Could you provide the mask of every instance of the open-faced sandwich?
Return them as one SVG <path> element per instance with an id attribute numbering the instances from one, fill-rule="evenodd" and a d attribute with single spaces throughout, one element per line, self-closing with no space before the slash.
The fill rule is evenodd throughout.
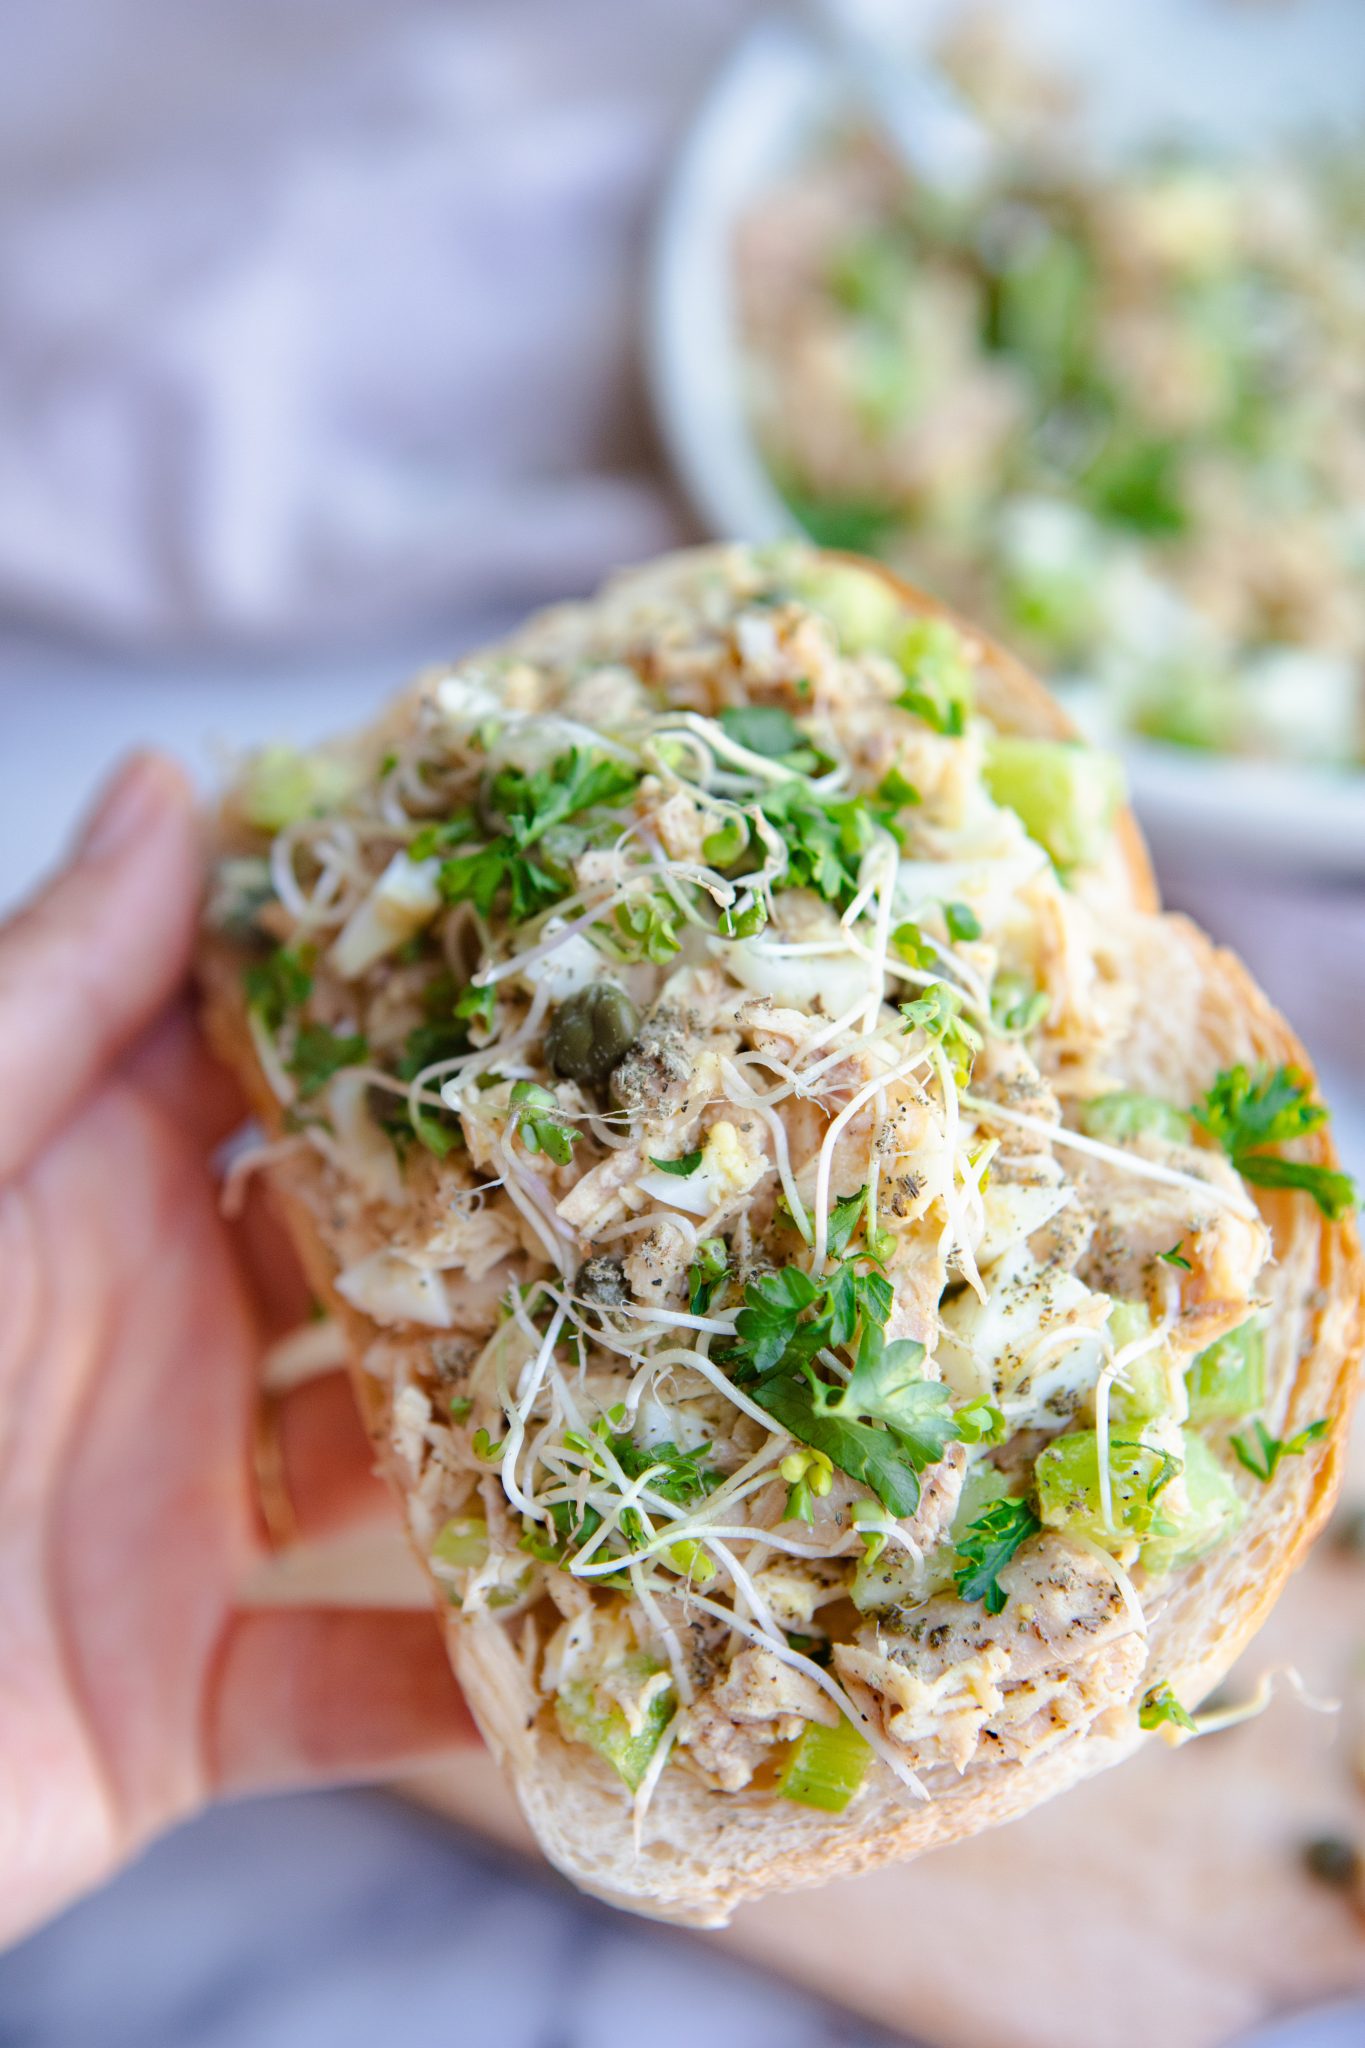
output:
<path id="1" fill-rule="evenodd" d="M 214 1041 L 244 1077 L 271 1140 L 271 1167 L 315 1287 L 348 1330 L 362 1407 L 433 1583 L 459 1677 L 549 1857 L 589 1891 L 664 1917 L 715 1923 L 744 1897 L 907 1856 L 1018 1814 L 1161 1732 L 1178 1735 L 1257 1626 L 1332 1500 L 1357 1361 L 1360 1277 L 1352 1185 L 1336 1167 L 1304 1054 L 1238 964 L 1182 919 L 1162 915 L 1113 762 L 1081 746 L 1025 671 L 878 568 L 803 548 L 725 549 L 669 557 L 419 683 L 367 733 L 306 756 L 273 747 L 249 761 L 223 806 L 202 969 Z"/>

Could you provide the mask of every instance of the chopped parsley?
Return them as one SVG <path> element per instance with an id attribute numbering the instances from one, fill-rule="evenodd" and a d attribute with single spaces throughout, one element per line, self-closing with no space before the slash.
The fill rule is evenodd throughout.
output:
<path id="1" fill-rule="evenodd" d="M 443 859 L 438 884 L 448 902 L 470 901 L 486 917 L 504 892 L 512 919 L 523 922 L 560 899 L 572 889 L 571 850 L 562 844 L 546 848 L 546 837 L 569 820 L 595 809 L 619 808 L 634 792 L 639 780 L 638 771 L 605 755 L 574 747 L 532 774 L 513 766 L 496 771 L 486 785 L 484 807 L 503 827 L 487 845 Z M 466 810 L 452 820 L 418 834 L 410 849 L 416 858 L 477 835 L 474 814 Z"/>
<path id="2" fill-rule="evenodd" d="M 1351 1175 L 1315 1163 L 1287 1160 L 1264 1148 L 1298 1139 L 1324 1126 L 1329 1115 L 1325 1106 L 1312 1100 L 1308 1078 L 1294 1065 L 1283 1065 L 1273 1071 L 1237 1065 L 1221 1072 L 1190 1116 L 1218 1143 L 1243 1179 L 1257 1185 L 1301 1190 L 1309 1194 L 1329 1221 L 1340 1221 L 1360 1204 L 1360 1192 Z"/>
<path id="3" fill-rule="evenodd" d="M 788 857 L 787 870 L 776 887 L 807 887 L 842 910 L 852 902 L 859 886 L 858 871 L 863 856 L 874 842 L 876 826 L 864 799 L 828 800 L 802 782 L 792 781 L 766 790 L 759 801 L 762 813 L 784 840 Z"/>
<path id="4" fill-rule="evenodd" d="M 663 1159 L 648 1155 L 650 1164 L 660 1171 L 681 1178 L 688 1178 L 695 1174 L 701 1164 L 703 1156 L 702 1150 L 698 1149 L 692 1152 L 673 1159 Z"/>
<path id="5" fill-rule="evenodd" d="M 1183 1255 L 1183 1239 L 1169 1249 L 1158 1254 L 1159 1260 L 1168 1265 L 1188 1272 L 1192 1270 L 1191 1261 Z"/>
<path id="6" fill-rule="evenodd" d="M 1025 1500 L 1008 1496 L 992 1503 L 969 1524 L 955 1548 L 961 1562 L 954 1575 L 959 1597 L 965 1601 L 981 1600 L 988 1615 L 1000 1614 L 1006 1604 L 1006 1594 L 997 1575 L 1009 1563 L 1023 1543 L 1041 1527 L 1038 1519 Z"/>
<path id="7" fill-rule="evenodd" d="M 736 1324 L 736 1341 L 725 1360 L 756 1401 L 801 1444 L 870 1489 L 893 1515 L 913 1515 L 919 1500 L 919 1472 L 938 1460 L 959 1434 L 946 1386 L 921 1377 L 924 1347 L 913 1340 L 886 1340 L 885 1327 L 892 1303 L 891 1283 L 880 1273 L 859 1273 L 846 1261 L 822 1284 L 793 1266 L 750 1280 Z M 851 1349 L 857 1337 L 849 1380 L 831 1383 L 817 1376 L 816 1363 L 821 1350 Z"/>
<path id="8" fill-rule="evenodd" d="M 339 1035 L 320 1025 L 306 1025 L 297 1032 L 293 1048 L 286 1062 L 287 1069 L 297 1082 L 300 1099 L 306 1100 L 319 1093 L 336 1072 L 347 1066 L 360 1063 L 368 1057 L 367 1039 L 361 1034 Z"/>
<path id="9" fill-rule="evenodd" d="M 836 1259 L 842 1258 L 863 1214 L 867 1197 L 867 1189 L 865 1185 L 854 1194 L 835 1203 L 830 1212 L 827 1233 L 828 1255 Z"/>
<path id="10" fill-rule="evenodd" d="M 752 704 L 721 710 L 718 721 L 728 738 L 751 753 L 779 761 L 799 773 L 818 766 L 818 758 L 789 712 L 781 706 Z"/>
<path id="11" fill-rule="evenodd" d="M 268 1031 L 277 1032 L 287 1016 L 304 1005 L 312 992 L 312 949 L 280 946 L 264 961 L 248 964 L 243 973 L 243 985 L 247 1003 Z"/>

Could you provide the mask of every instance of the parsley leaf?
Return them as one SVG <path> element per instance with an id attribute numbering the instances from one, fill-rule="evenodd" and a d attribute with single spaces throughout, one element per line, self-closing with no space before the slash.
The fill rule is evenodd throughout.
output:
<path id="1" fill-rule="evenodd" d="M 1284 1458 L 1304 1454 L 1310 1444 L 1326 1435 L 1330 1427 L 1330 1419 L 1324 1417 L 1316 1420 L 1283 1441 L 1271 1435 L 1259 1419 L 1254 1422 L 1255 1439 L 1236 1434 L 1231 1437 L 1231 1446 L 1240 1463 L 1263 1483 L 1269 1483 Z"/>
<path id="2" fill-rule="evenodd" d="M 1192 1732 L 1197 1732 L 1197 1724 L 1175 1695 L 1169 1683 L 1164 1682 L 1149 1689 L 1142 1699 L 1139 1709 L 1139 1726 L 1145 1731 L 1151 1731 L 1166 1722 Z"/>
<path id="3" fill-rule="evenodd" d="M 505 827 L 487 846 L 443 860 L 439 875 L 440 890 L 449 902 L 470 901 L 486 917 L 505 889 L 512 918 L 522 922 L 560 899 L 573 886 L 570 871 L 553 856 L 534 857 L 526 850 L 544 840 L 551 829 L 589 809 L 618 807 L 636 790 L 639 772 L 607 756 L 573 748 L 533 774 L 511 766 L 494 773 L 487 786 L 486 806 Z M 472 836 L 471 813 L 466 811 L 441 826 L 424 828 L 418 839 L 429 853 Z"/>
<path id="4" fill-rule="evenodd" d="M 243 986 L 248 1004 L 257 1014 L 267 1030 L 277 1032 L 287 1015 L 307 1002 L 312 989 L 312 951 L 280 946 L 264 961 L 249 965 L 243 972 Z"/>
<path id="5" fill-rule="evenodd" d="M 952 1414 L 949 1390 L 940 1382 L 926 1380 L 917 1372 L 924 1359 L 924 1345 L 912 1339 L 887 1341 L 880 1327 L 864 1322 L 852 1379 L 836 1390 L 821 1385 L 816 1391 L 818 1411 L 822 1416 L 863 1417 L 882 1422 L 891 1430 L 917 1472 L 942 1457 L 947 1447 L 960 1433 Z"/>
<path id="6" fill-rule="evenodd" d="M 618 807 L 633 795 L 640 778 L 637 770 L 608 756 L 574 748 L 531 775 L 516 767 L 503 768 L 491 778 L 488 790 L 488 807 L 506 821 L 507 833 L 520 850 L 542 839 L 551 827 L 592 807 Z"/>
<path id="7" fill-rule="evenodd" d="M 761 1376 L 775 1369 L 782 1361 L 795 1336 L 801 1313 L 816 1301 L 820 1289 L 802 1269 L 789 1267 L 777 1272 L 765 1274 L 745 1285 L 745 1306 L 736 1317 L 736 1337 L 753 1371 Z"/>
<path id="8" fill-rule="evenodd" d="M 916 1471 L 902 1451 L 897 1436 L 889 1430 L 824 1413 L 810 1384 L 804 1379 L 778 1377 L 755 1391 L 754 1398 L 797 1440 L 822 1453 L 850 1477 L 869 1488 L 892 1514 L 901 1518 L 915 1514 L 921 1491 Z"/>
<path id="9" fill-rule="evenodd" d="M 955 1547 L 962 1562 L 954 1576 L 959 1597 L 965 1601 L 981 1599 L 988 1615 L 998 1615 L 1006 1605 L 1006 1595 L 997 1575 L 1011 1560 L 1019 1548 L 1041 1525 L 1025 1500 L 1007 1496 L 994 1502 L 970 1523 Z"/>
<path id="10" fill-rule="evenodd" d="M 368 1043 L 361 1034 L 339 1035 L 322 1026 L 311 1025 L 300 1028 L 286 1066 L 299 1084 L 299 1097 L 306 1100 L 319 1093 L 336 1072 L 346 1066 L 362 1062 L 368 1056 Z"/>
<path id="11" fill-rule="evenodd" d="M 719 715 L 719 722 L 727 737 L 754 754 L 792 764 L 791 756 L 804 754 L 812 763 L 814 758 L 799 727 L 787 709 L 774 705 L 747 705 L 723 709 Z"/>
<path id="12" fill-rule="evenodd" d="M 1191 1262 L 1183 1254 L 1183 1238 L 1171 1248 L 1158 1254 L 1160 1261 L 1174 1267 L 1188 1272 L 1192 1270 Z"/>
<path id="13" fill-rule="evenodd" d="M 829 1256 L 836 1259 L 842 1258 L 863 1213 L 867 1196 L 867 1189 L 865 1185 L 854 1194 L 837 1202 L 830 1211 L 827 1230 L 827 1247 Z"/>
<path id="14" fill-rule="evenodd" d="M 1361 1198 L 1359 1186 L 1350 1174 L 1312 1163 L 1287 1160 L 1264 1153 L 1242 1154 L 1235 1163 L 1243 1178 L 1257 1185 L 1303 1191 L 1310 1195 L 1329 1222 L 1343 1221 L 1359 1206 Z"/>
<path id="15" fill-rule="evenodd" d="M 1292 1140 L 1320 1127 L 1327 1120 L 1327 1109 L 1310 1101 L 1305 1077 L 1295 1067 L 1283 1066 L 1270 1075 L 1264 1068 L 1254 1073 L 1240 1065 L 1221 1071 L 1193 1115 L 1231 1157 L 1255 1146 Z"/>
<path id="16" fill-rule="evenodd" d="M 876 828 L 864 800 L 831 801 L 822 798 L 802 783 L 794 781 L 767 790 L 759 800 L 763 814 L 783 838 L 788 854 L 788 868 L 776 887 L 807 887 L 843 910 L 857 893 L 859 863 L 873 841 Z"/>
<path id="17" fill-rule="evenodd" d="M 683 1178 L 692 1176 L 700 1167 L 703 1155 L 702 1150 L 698 1150 L 672 1159 L 663 1159 L 648 1155 L 650 1164 L 664 1173 Z"/>
<path id="18" fill-rule="evenodd" d="M 1299 1189 L 1309 1194 L 1329 1221 L 1340 1221 L 1359 1205 L 1359 1190 L 1351 1175 L 1313 1163 L 1285 1160 L 1262 1149 L 1268 1146 L 1293 1141 L 1323 1126 L 1329 1111 L 1311 1098 L 1307 1077 L 1296 1066 L 1284 1065 L 1273 1071 L 1237 1065 L 1220 1073 L 1191 1115 L 1220 1146 L 1245 1180 L 1261 1186 Z"/>
<path id="19" fill-rule="evenodd" d="M 508 893 L 510 914 L 518 922 L 527 920 L 568 893 L 571 883 L 567 874 L 556 873 L 517 851 L 512 841 L 501 839 L 473 853 L 457 855 L 443 862 L 437 879 L 443 896 L 450 902 L 470 901 L 486 918 L 504 887 Z"/>

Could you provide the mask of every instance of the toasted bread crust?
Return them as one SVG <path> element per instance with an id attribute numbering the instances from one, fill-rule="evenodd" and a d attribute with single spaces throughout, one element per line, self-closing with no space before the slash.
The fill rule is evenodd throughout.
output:
<path id="1" fill-rule="evenodd" d="M 692 1925 L 720 1925 L 743 1899 L 903 1860 L 1013 1818 L 1129 1753 L 1142 1740 L 1131 1714 L 1115 1729 L 1101 1725 L 1025 1765 L 980 1761 L 929 1803 L 911 1803 L 895 1790 L 869 1792 L 847 1816 L 831 1817 L 760 1794 L 714 1794 L 684 1774 L 666 1772 L 654 1796 L 645 1844 L 636 1853 L 624 1791 L 609 1767 L 582 1745 L 565 1743 L 531 1691 L 509 1636 L 494 1619 L 461 1624 L 434 1588 L 455 1669 L 490 1747 L 508 1772 L 529 1821 L 548 1858 L 585 1890 L 644 1914 Z M 1144 1684 L 1166 1679 L 1184 1701 L 1195 1702 L 1217 1684 L 1250 1640 L 1328 1514 L 1339 1483 L 1362 1338 L 1362 1262 L 1355 1224 L 1328 1225 L 1309 1199 L 1263 1190 L 1257 1200 L 1274 1239 L 1270 1352 L 1276 1386 L 1288 1388 L 1288 1428 L 1330 1414 L 1336 1426 L 1303 1456 L 1285 1462 L 1234 1541 L 1178 1579 L 1152 1618 Z M 1216 948 L 1184 918 L 1161 917 L 1151 929 L 1184 978 L 1202 1051 L 1220 1061 L 1291 1062 L 1312 1075 L 1304 1050 L 1232 953 Z M 387 1334 L 338 1295 L 325 1231 L 322 1162 L 302 1150 L 269 1173 L 311 1286 L 348 1333 L 356 1397 L 381 1466 L 401 1498 L 405 1484 L 391 1438 L 386 1388 L 364 1361 Z M 214 1048 L 239 1076 L 256 1113 L 271 1136 L 282 1134 L 280 1107 L 254 1053 L 233 953 L 218 941 L 207 941 L 199 961 L 207 1031 Z M 998 728 L 1049 737 L 1074 736 L 1064 714 L 1023 665 L 965 625 L 982 650 L 977 698 Z M 1136 912 L 1156 913 L 1160 905 L 1137 822 L 1125 812 L 1116 831 L 1111 883 Z M 1154 1000 L 1132 1084 L 1175 1087 L 1196 1065 L 1189 1046 L 1164 1033 Z M 952 619 L 953 613 L 884 571 L 909 607 Z M 1336 1163 L 1330 1138 L 1321 1130 L 1306 1141 L 1309 1156 L 1326 1166 Z"/>

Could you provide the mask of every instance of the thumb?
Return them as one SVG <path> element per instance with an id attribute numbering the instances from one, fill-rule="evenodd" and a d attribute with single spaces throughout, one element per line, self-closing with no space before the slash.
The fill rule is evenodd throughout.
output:
<path id="1" fill-rule="evenodd" d="M 183 772 L 167 758 L 148 753 L 132 756 L 111 780 L 87 823 L 67 866 L 0 930 L 0 1181 L 25 1164 L 113 1060 L 163 1005 L 187 972 L 201 884 L 193 795 Z"/>

